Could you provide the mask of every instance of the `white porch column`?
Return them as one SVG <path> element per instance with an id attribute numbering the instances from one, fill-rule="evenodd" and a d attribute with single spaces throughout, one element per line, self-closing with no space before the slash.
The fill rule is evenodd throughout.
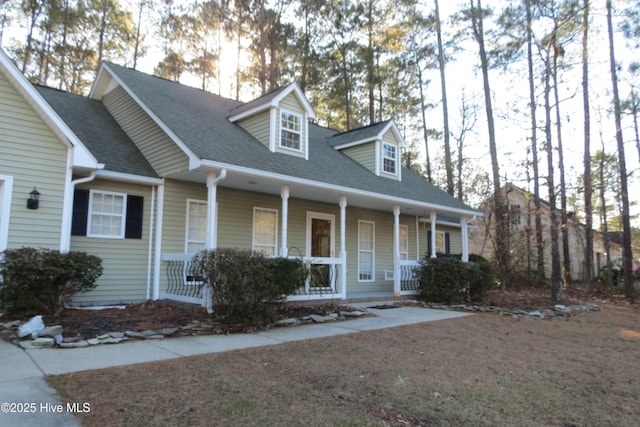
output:
<path id="1" fill-rule="evenodd" d="M 207 179 L 208 196 L 207 201 L 207 232 L 206 249 L 215 249 L 217 246 L 217 211 L 216 207 L 217 203 L 217 184 L 226 177 L 226 169 L 222 169 L 219 175 L 213 172 L 208 174 Z"/>
<path id="2" fill-rule="evenodd" d="M 430 257 L 432 258 L 436 258 L 436 212 L 432 211 L 430 215 L 431 229 L 431 253 Z"/>
<path id="3" fill-rule="evenodd" d="M 160 277 L 162 253 L 163 226 L 164 206 L 165 184 L 157 185 L 156 209 L 155 224 L 155 242 L 154 250 L 155 248 L 153 271 L 153 290 L 152 299 L 156 300 L 160 298 Z"/>
<path id="4" fill-rule="evenodd" d="M 341 293 L 343 298 L 346 299 L 346 282 L 347 272 L 346 265 L 347 267 L 346 254 L 346 217 L 347 197 L 343 195 L 339 198 L 340 214 L 340 246 L 339 257 L 342 261 L 342 267 L 340 273 Z"/>
<path id="5" fill-rule="evenodd" d="M 468 262 L 469 260 L 468 241 L 468 219 L 464 218 L 461 218 L 461 222 L 462 244 L 462 255 L 461 260 L 464 262 Z"/>
<path id="6" fill-rule="evenodd" d="M 394 220 L 394 243 L 393 247 L 394 273 L 394 296 L 401 296 L 401 286 L 400 257 L 400 206 L 395 204 L 393 208 Z"/>
<path id="7" fill-rule="evenodd" d="M 282 185 L 281 189 L 282 207 L 282 213 L 281 236 L 281 257 L 288 257 L 288 204 L 289 192 L 290 190 L 288 185 Z"/>

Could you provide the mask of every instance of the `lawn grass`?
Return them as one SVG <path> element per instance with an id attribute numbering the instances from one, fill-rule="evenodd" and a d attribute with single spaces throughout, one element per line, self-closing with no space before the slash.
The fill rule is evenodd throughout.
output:
<path id="1" fill-rule="evenodd" d="M 571 319 L 527 320 L 488 314 L 259 348 L 51 377 L 47 379 L 67 402 L 90 402 L 91 412 L 78 415 L 81 423 L 88 426 L 163 426 L 172 425 L 205 426 L 380 426 L 388 425 L 465 426 L 634 426 L 640 418 L 640 311 L 638 307 L 605 306 L 602 311 L 574 315 Z"/>

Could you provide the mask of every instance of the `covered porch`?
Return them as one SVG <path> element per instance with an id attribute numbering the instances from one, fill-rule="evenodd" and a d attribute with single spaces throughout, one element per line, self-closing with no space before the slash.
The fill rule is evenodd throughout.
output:
<path id="1" fill-rule="evenodd" d="M 249 191 L 270 197 L 273 204 L 277 203 L 277 240 L 270 255 L 301 259 L 311 272 L 304 286 L 288 297 L 289 302 L 341 300 L 346 302 L 352 295 L 359 295 L 373 289 L 357 289 L 352 282 L 358 280 L 358 219 L 351 212 L 373 211 L 387 215 L 386 223 L 379 222 L 377 227 L 389 236 L 379 242 L 380 259 L 378 268 L 384 270 L 382 276 L 378 270 L 377 284 L 380 291 L 398 297 L 415 295 L 418 290 L 418 280 L 415 270 L 429 245 L 431 258 L 436 256 L 436 217 L 441 213 L 460 217 L 463 261 L 468 259 L 467 226 L 472 217 L 469 211 L 444 210 L 441 206 L 397 197 L 356 191 L 352 189 L 328 187 L 319 188 L 316 183 L 284 181 L 273 176 L 261 179 L 224 168 L 196 175 L 192 170 L 188 181 L 206 185 L 206 241 L 203 248 L 225 247 L 225 242 L 220 242 L 220 228 L 228 224 L 221 224 L 217 205 L 224 206 L 225 201 L 219 199 L 221 191 Z M 190 266 L 193 253 L 162 252 L 158 277 L 163 276 L 162 291 L 158 280 L 156 298 L 166 298 L 206 305 L 210 298 L 207 289 Z M 406 223 L 418 234 L 418 224 L 430 223 L 430 245 L 425 244 L 426 235 L 421 235 L 422 243 L 413 242 L 410 258 L 401 248 L 401 218 Z M 291 200 L 299 205 L 303 202 L 325 204 L 326 209 L 294 207 L 292 214 Z M 247 241 L 245 248 L 255 249 L 255 242 Z M 275 210 L 276 206 L 270 206 L 269 210 Z M 305 223 L 306 231 L 300 228 Z M 245 224 L 250 229 L 252 224 Z"/>

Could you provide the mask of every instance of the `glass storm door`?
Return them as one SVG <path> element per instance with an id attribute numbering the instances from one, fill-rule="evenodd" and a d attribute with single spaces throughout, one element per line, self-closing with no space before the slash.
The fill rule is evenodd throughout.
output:
<path id="1" fill-rule="evenodd" d="M 307 254 L 312 258 L 311 269 L 311 274 L 309 286 L 311 292 L 318 291 L 328 291 L 332 286 L 335 280 L 335 269 L 330 259 L 334 254 L 334 215 L 315 213 L 308 213 L 308 231 Z"/>

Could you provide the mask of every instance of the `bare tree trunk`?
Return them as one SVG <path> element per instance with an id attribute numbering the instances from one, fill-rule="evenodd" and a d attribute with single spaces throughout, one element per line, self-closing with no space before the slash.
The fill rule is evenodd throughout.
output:
<path id="1" fill-rule="evenodd" d="M 464 158 L 463 154 L 464 150 L 464 144 L 467 133 L 474 129 L 477 119 L 476 115 L 475 104 L 469 105 L 463 90 L 460 105 L 460 114 L 461 124 L 459 130 L 459 134 L 456 138 L 455 136 L 457 148 L 457 162 L 456 167 L 457 171 L 456 178 L 456 197 L 462 201 L 464 197 L 463 186 L 465 179 L 463 176 L 464 162 Z"/>
<path id="2" fill-rule="evenodd" d="M 419 64 L 416 63 L 418 78 L 421 107 L 422 121 L 423 135 L 425 147 L 426 157 L 426 166 L 427 180 L 431 183 L 433 182 L 432 178 L 432 174 L 430 160 L 428 140 L 428 134 L 425 108 L 426 110 L 423 85 L 423 81 L 422 70 Z"/>
<path id="3" fill-rule="evenodd" d="M 236 101 L 239 101 L 240 97 L 241 86 L 242 80 L 241 61 L 242 47 L 242 37 L 241 30 L 242 29 L 238 28 L 236 51 L 236 92 L 235 97 Z"/>
<path id="4" fill-rule="evenodd" d="M 133 67 L 134 71 L 136 69 L 139 49 L 141 24 L 142 14 L 144 6 L 145 0 L 140 0 L 139 2 L 138 19 L 136 31 L 136 35 L 134 48 Z"/>
<path id="5" fill-rule="evenodd" d="M 438 59 L 440 75 L 442 99 L 444 135 L 445 163 L 447 182 L 446 190 L 450 195 L 454 195 L 454 188 L 452 164 L 451 158 L 450 137 L 447 99 L 445 73 L 445 65 L 444 52 L 442 40 L 441 24 L 439 10 L 438 0 L 434 0 L 435 4 L 436 25 L 438 50 Z"/>
<path id="6" fill-rule="evenodd" d="M 564 281 L 565 287 L 571 280 L 571 264 L 569 246 L 567 207 L 566 186 L 564 168 L 564 156 L 562 134 L 562 126 L 560 108 L 560 101 L 558 91 L 558 67 L 557 63 L 558 57 L 558 52 L 563 50 L 560 48 L 554 49 L 553 64 L 553 71 L 552 71 L 554 87 L 553 89 L 555 102 L 557 139 L 558 161 L 560 184 L 561 222 L 563 263 L 564 277 Z"/>
<path id="7" fill-rule="evenodd" d="M 267 31 L 266 12 L 264 6 L 264 2 L 260 2 L 260 9 L 257 14 L 257 29 L 259 33 L 259 61 L 260 69 L 258 74 L 258 78 L 262 95 L 267 94 L 267 82 L 266 59 L 267 51 L 266 47 L 267 37 Z"/>
<path id="8" fill-rule="evenodd" d="M 368 100 L 369 104 L 369 123 L 370 125 L 374 124 L 376 120 L 375 105 L 375 70 L 374 59 L 375 55 L 374 52 L 375 48 L 374 44 L 373 13 L 373 9 L 374 5 L 372 0 L 369 0 L 367 6 L 367 23 L 366 23 L 368 42 L 367 51 L 365 56 L 365 60 L 367 71 L 366 75 L 367 83 Z"/>
<path id="9" fill-rule="evenodd" d="M 553 154 L 551 124 L 550 85 L 551 76 L 550 55 L 548 51 L 545 60 L 545 134 L 547 139 L 546 144 L 548 167 L 548 175 L 547 179 L 548 185 L 550 211 L 550 228 L 551 250 L 551 299 L 553 303 L 557 303 L 563 300 L 562 289 L 562 281 L 560 257 L 559 244 L 559 236 L 554 177 Z"/>
<path id="10" fill-rule="evenodd" d="M 607 14 L 607 22 L 609 42 L 610 65 L 613 95 L 614 111 L 614 115 L 616 127 L 616 138 L 618 149 L 621 197 L 622 203 L 621 221 L 622 223 L 622 240 L 624 279 L 624 285 L 625 295 L 629 298 L 633 298 L 633 283 L 631 238 L 630 215 L 630 209 L 628 193 L 628 189 L 625 154 L 621 123 L 621 111 L 617 80 L 617 72 L 615 58 L 611 12 L 611 0 L 606 0 Z"/>
<path id="11" fill-rule="evenodd" d="M 495 239 L 496 243 L 496 259 L 500 273 L 503 290 L 507 286 L 509 267 L 509 260 L 507 210 L 507 206 L 501 193 L 501 189 L 499 171 L 499 165 L 497 155 L 497 147 L 494 122 L 488 71 L 488 64 L 487 55 L 485 49 L 482 11 L 481 0 L 476 0 L 476 5 L 470 0 L 472 16 L 472 29 L 478 45 L 482 71 L 486 114 L 487 118 L 490 156 L 491 157 L 493 180 L 493 198 L 495 211 L 496 231 Z"/>
<path id="12" fill-rule="evenodd" d="M 592 195 L 593 190 L 592 186 L 591 167 L 590 140 L 590 109 L 588 83 L 588 62 L 589 58 L 588 45 L 589 13 L 589 0 L 583 0 L 583 18 L 582 29 L 583 33 L 582 44 L 582 81 L 584 113 L 584 179 L 585 227 L 585 272 L 584 279 L 586 284 L 589 285 L 593 282 L 593 218 Z"/>
<path id="13" fill-rule="evenodd" d="M 606 254 L 606 265 L 611 267 L 611 260 L 610 241 L 608 233 L 608 224 L 607 213 L 605 179 L 604 175 L 605 159 L 605 146 L 601 134 L 601 145 L 602 155 L 600 156 L 599 169 L 599 178 L 600 182 L 599 189 L 599 197 L 601 209 L 600 215 L 601 219 L 601 227 L 604 237 L 604 246 Z"/>
<path id="14" fill-rule="evenodd" d="M 37 25 L 38 20 L 44 6 L 44 2 L 34 2 L 30 4 L 31 8 L 28 12 L 28 29 L 26 43 L 24 50 L 23 65 L 22 63 L 21 72 L 22 74 L 26 74 L 27 67 L 28 67 L 31 61 L 31 57 L 33 52 L 33 42 L 34 44 L 33 35 L 34 31 Z"/>
<path id="15" fill-rule="evenodd" d="M 544 243 L 542 231 L 540 190 L 539 185 L 539 170 L 537 140 L 537 129 L 536 106 L 533 67 L 532 40 L 532 33 L 531 0 L 527 0 L 526 4 L 527 26 L 527 47 L 528 69 L 531 118 L 531 145 L 533 174 L 535 217 L 535 229 L 537 256 L 536 258 L 537 274 L 537 278 L 540 280 L 544 279 L 545 272 L 544 265 Z"/>

